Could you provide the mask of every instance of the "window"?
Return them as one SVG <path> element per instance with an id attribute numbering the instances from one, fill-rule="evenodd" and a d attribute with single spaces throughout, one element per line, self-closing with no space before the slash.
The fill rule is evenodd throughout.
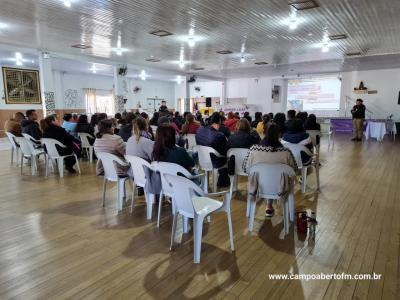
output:
<path id="1" fill-rule="evenodd" d="M 101 113 L 105 113 L 108 115 L 114 115 L 115 109 L 115 104 L 113 92 L 112 90 L 107 90 L 91 89 L 89 88 L 84 90 L 87 114 Z"/>

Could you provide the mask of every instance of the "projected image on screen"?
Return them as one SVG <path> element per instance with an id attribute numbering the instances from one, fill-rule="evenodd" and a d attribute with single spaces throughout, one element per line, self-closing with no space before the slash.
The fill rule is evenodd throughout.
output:
<path id="1" fill-rule="evenodd" d="M 337 77 L 323 77 L 319 78 L 303 79 L 288 80 L 288 92 L 287 105 L 288 109 L 292 109 L 302 111 L 326 111 L 339 110 L 340 106 L 341 82 Z"/>

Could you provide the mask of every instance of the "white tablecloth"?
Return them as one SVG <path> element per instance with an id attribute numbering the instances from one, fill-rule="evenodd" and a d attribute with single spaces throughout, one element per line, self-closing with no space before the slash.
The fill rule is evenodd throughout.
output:
<path id="1" fill-rule="evenodd" d="M 378 142 L 379 140 L 380 142 L 383 140 L 384 136 L 386 133 L 386 123 L 384 122 L 374 122 L 370 121 L 369 123 L 368 121 L 367 127 L 365 133 L 366 140 L 368 140 L 370 138 L 376 138 Z"/>

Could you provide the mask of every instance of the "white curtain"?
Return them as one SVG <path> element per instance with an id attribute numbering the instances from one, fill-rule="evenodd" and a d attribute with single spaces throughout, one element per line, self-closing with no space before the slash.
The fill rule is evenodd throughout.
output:
<path id="1" fill-rule="evenodd" d="M 107 113 L 107 115 L 114 115 L 115 110 L 113 90 L 105 90 L 89 88 L 85 88 L 84 90 L 86 106 L 86 110 L 88 114 L 101 113 Z"/>

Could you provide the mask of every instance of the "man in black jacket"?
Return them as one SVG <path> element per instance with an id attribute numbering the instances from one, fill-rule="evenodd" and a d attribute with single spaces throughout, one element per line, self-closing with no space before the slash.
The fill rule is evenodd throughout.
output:
<path id="1" fill-rule="evenodd" d="M 37 122 L 38 116 L 36 111 L 34 110 L 26 110 L 26 117 L 28 118 L 21 121 L 22 133 L 28 134 L 37 140 L 40 140 L 42 136 L 42 133 Z"/>
<path id="2" fill-rule="evenodd" d="M 365 116 L 366 107 L 363 104 L 363 100 L 361 99 L 356 99 L 356 104 L 351 111 L 353 119 L 353 130 L 355 134 L 355 137 L 351 140 L 354 141 L 362 141 L 363 131 Z"/>

